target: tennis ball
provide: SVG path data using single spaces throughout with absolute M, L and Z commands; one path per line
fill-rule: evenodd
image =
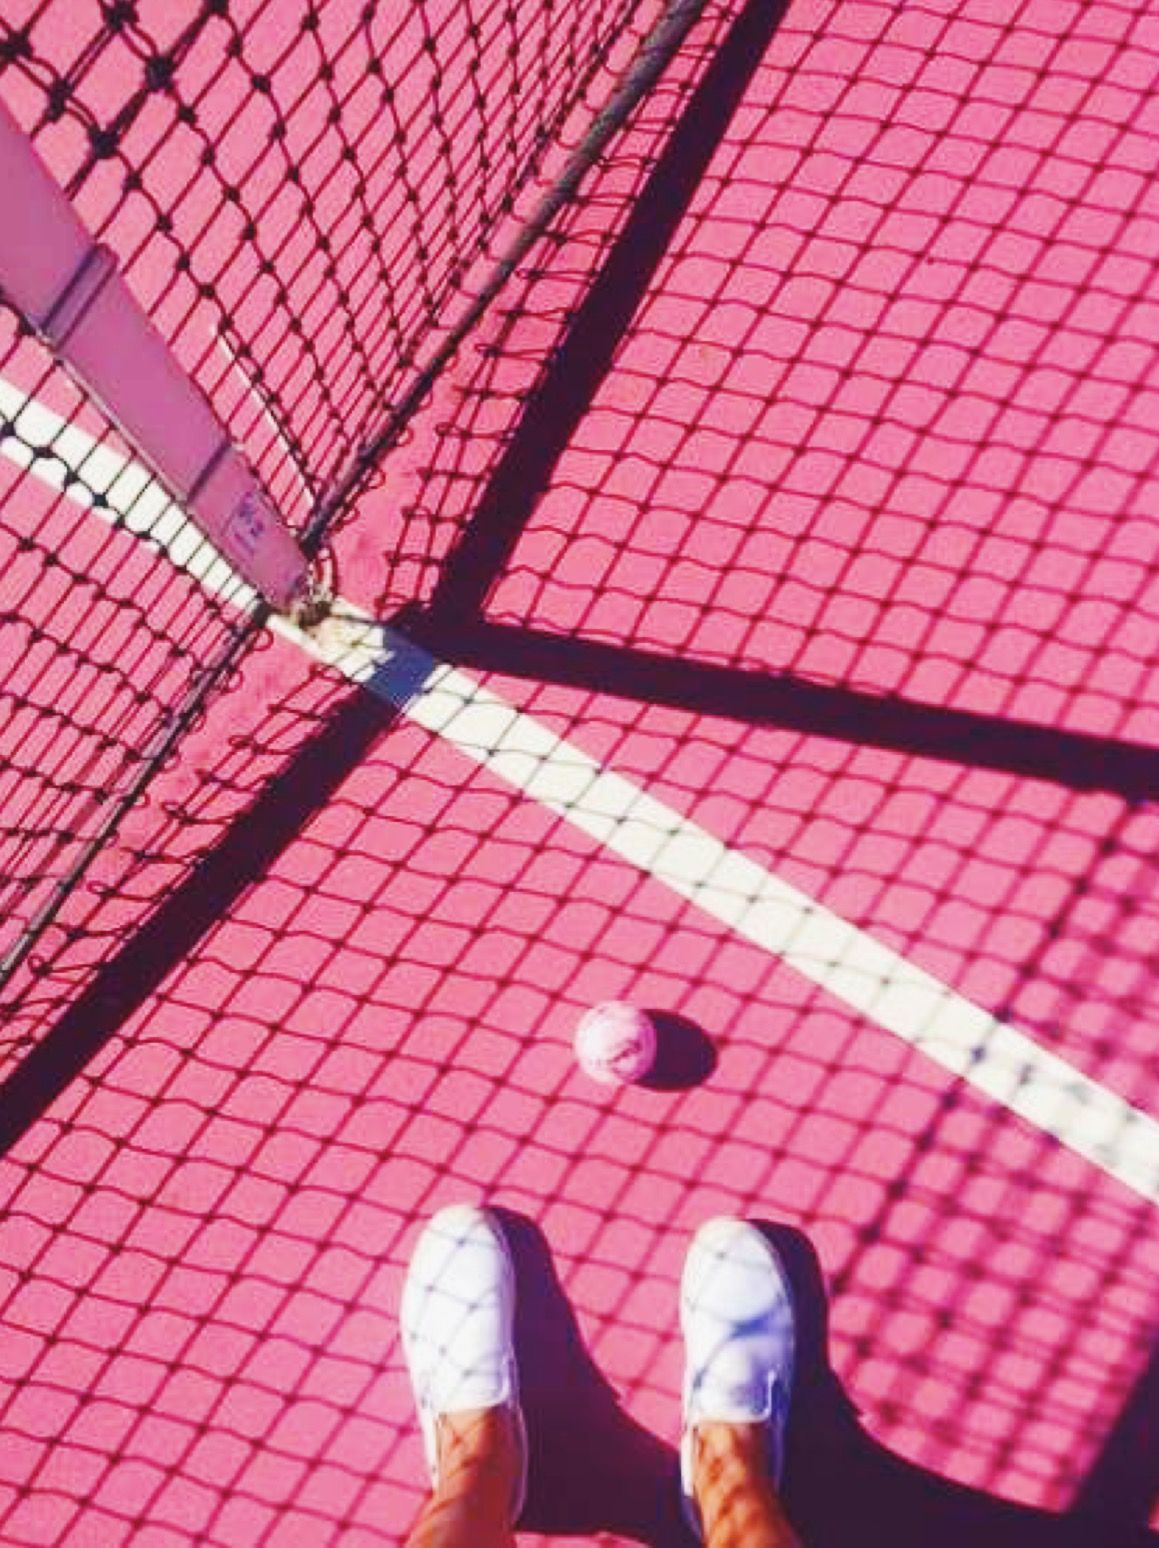
M 585 1073 L 598 1082 L 609 1085 L 627 1084 L 641 1080 L 652 1069 L 657 1049 L 656 1025 L 647 1013 L 625 1002 L 608 1002 L 593 1007 L 582 1016 L 576 1028 L 574 1044 L 578 1062 Z

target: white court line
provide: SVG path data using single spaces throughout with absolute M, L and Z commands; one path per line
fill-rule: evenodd
M 1159 1122 L 803 893 L 567 742 L 457 668 L 439 662 L 401 635 L 343 601 L 334 615 L 308 633 L 275 615 L 270 626 L 314 657 L 397 707 L 406 716 L 752 944 L 779 959 L 850 1008 L 1155 1204 L 1159 1202 Z M 86 480 L 95 484 L 97 469 L 110 504 L 136 484 L 125 461 L 21 394 L 23 425 L 64 462 L 83 461 Z M 159 496 L 158 519 L 175 558 L 184 551 L 183 519 Z M 209 590 L 221 590 L 222 565 L 198 573 Z M 230 599 L 242 603 L 247 593 L 226 570 Z M 12 418 L 8 395 L 0 390 L 0 409 Z M 35 463 L 50 479 L 52 464 Z M 0 442 L 0 451 L 11 456 L 10 442 Z
M 17 436 L 0 436 L 0 454 L 111 523 L 114 519 L 135 535 L 149 537 L 168 553 L 172 561 L 212 593 L 242 608 L 249 608 L 257 596 L 218 553 L 209 540 L 189 521 L 145 466 L 81 430 L 0 376 L 0 415 L 16 427 Z M 51 457 L 33 456 L 25 442 L 51 451 Z M 89 490 L 106 498 L 107 507 L 94 506 Z

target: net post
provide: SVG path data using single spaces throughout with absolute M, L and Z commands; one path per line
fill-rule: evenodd
M 157 328 L 131 292 L 112 252 L 94 241 L 6 104 L 0 99 L 0 169 L 11 206 L 21 217 L 0 226 L 0 289 L 57 358 L 101 406 L 113 424 L 184 509 L 189 518 L 247 582 L 274 608 L 290 612 L 308 590 L 308 563 L 261 484 L 199 388 L 183 370 Z

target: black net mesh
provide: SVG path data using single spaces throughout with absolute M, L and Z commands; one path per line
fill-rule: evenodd
M 395 10 L 347 3 L 171 6 L 154 4 L 13 5 L 0 26 L 0 85 L 8 103 L 95 237 L 114 250 L 134 292 L 257 470 L 286 521 L 318 539 L 367 467 L 366 449 L 490 268 L 490 251 L 518 226 L 520 196 L 556 154 L 573 115 L 590 122 L 587 93 L 603 94 L 659 8 L 617 0 L 603 5 L 550 4 L 525 17 L 512 6 L 420 4 Z M 245 644 L 249 603 L 237 585 L 225 583 L 225 605 L 171 566 L 174 558 L 205 581 L 212 558 L 148 485 L 106 425 L 6 311 L 1 345 L 6 649 L 21 665 L 3 684 L 3 951 L 25 954 L 36 931 Z

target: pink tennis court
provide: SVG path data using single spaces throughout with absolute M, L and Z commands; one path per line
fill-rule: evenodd
M 0 819 L 3 1040 L 0 1061 L 0 1542 L 14 1545 L 344 1545 L 402 1542 L 428 1487 L 397 1317 L 404 1272 L 423 1223 L 449 1202 L 490 1203 L 507 1223 L 519 1273 L 518 1339 L 532 1457 L 522 1542 L 680 1545 L 678 1280 L 693 1231 L 718 1213 L 765 1222 L 791 1269 L 802 1340 L 784 1498 L 805 1543 L 1141 1545 L 1159 1540 L 1159 32 L 1148 0 L 552 0 L 524 9 L 479 1 L 11 1 L 0 29 L 2 102 L 301 551 L 309 602 L 282 612 L 213 548 L 162 446 L 127 429 L 122 394 L 150 397 L 131 350 L 106 352 L 98 391 L 53 317 L 0 308 Z M 575 1060 L 576 1023 L 605 1000 L 648 1010 L 660 1034 L 656 1068 L 641 1083 L 599 1085 Z M 8 209 L 0 263 L 15 273 L 21 214 Z

